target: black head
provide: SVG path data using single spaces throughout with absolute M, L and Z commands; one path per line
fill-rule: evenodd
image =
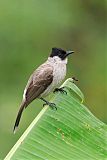
M 73 53 L 75 51 L 67 51 L 63 50 L 60 48 L 52 48 L 52 53 L 51 51 L 50 57 L 52 57 L 57 56 L 63 60 L 69 55 Z

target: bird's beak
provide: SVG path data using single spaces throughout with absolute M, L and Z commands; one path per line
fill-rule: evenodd
M 73 51 L 66 51 L 66 57 L 71 54 L 75 52 Z

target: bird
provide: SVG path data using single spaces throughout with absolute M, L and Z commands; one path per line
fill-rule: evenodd
M 20 120 L 22 115 L 23 110 L 35 99 L 40 99 L 45 102 L 43 105 L 48 105 L 52 108 L 56 108 L 57 109 L 56 105 L 53 103 L 49 102 L 44 98 L 47 96 L 52 92 L 54 92 L 59 91 L 64 92 L 63 88 L 57 88 L 57 87 L 64 79 L 66 75 L 66 67 L 68 60 L 68 56 L 73 53 L 75 52 L 73 51 L 66 51 L 60 48 L 53 47 L 51 51 L 47 60 L 41 65 L 36 69 L 30 77 L 24 90 L 23 97 L 18 113 L 16 119 L 13 130 L 14 134 L 15 133 L 19 125 Z

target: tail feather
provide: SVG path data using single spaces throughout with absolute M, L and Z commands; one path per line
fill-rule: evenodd
M 19 110 L 17 116 L 14 127 L 13 132 L 15 133 L 18 127 L 21 117 L 23 111 L 26 106 L 26 103 L 24 102 L 22 102 Z

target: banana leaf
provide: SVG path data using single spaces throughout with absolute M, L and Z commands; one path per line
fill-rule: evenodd
M 73 79 L 69 78 L 64 82 L 62 86 L 67 93 L 55 93 L 53 99 L 50 101 L 56 104 L 57 110 L 52 110 L 49 106 L 45 106 L 39 114 L 30 125 L 5 158 L 4 160 L 107 160 L 107 125 L 102 122 L 92 114 L 89 110 L 84 104 L 84 95 L 77 86 L 73 83 Z

